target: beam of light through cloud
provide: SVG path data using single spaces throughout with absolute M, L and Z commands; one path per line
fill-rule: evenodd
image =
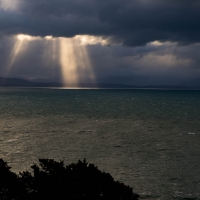
M 62 74 L 62 79 L 64 84 L 66 85 L 75 86 L 79 86 L 79 83 L 83 81 L 88 80 L 93 82 L 95 81 L 95 77 L 93 72 L 87 51 L 86 47 L 85 46 L 80 44 L 80 40 L 76 38 L 59 38 L 60 46 L 60 62 Z
M 26 51 L 28 47 L 29 42 L 31 41 L 40 39 L 40 37 L 33 37 L 29 35 L 20 34 L 16 36 L 15 37 L 15 43 L 12 50 L 10 54 L 9 60 L 7 64 L 5 75 L 6 76 L 8 76 L 10 71 L 12 68 L 13 66 L 14 68 L 15 63 L 20 56 L 24 56 L 23 55 Z
M 49 70 L 52 70 L 53 66 L 57 61 L 61 68 L 56 69 L 61 71 L 62 77 L 62 81 L 65 86 L 78 86 L 82 82 L 90 82 L 95 83 L 95 78 L 94 73 L 92 68 L 87 50 L 86 44 L 90 43 L 90 41 L 87 42 L 84 38 L 84 45 L 81 41 L 80 36 L 76 36 L 73 38 L 54 38 L 51 36 L 47 36 L 43 38 L 39 37 L 36 37 L 28 35 L 18 34 L 20 35 L 15 36 L 15 43 L 11 52 L 10 55 L 9 61 L 7 65 L 5 76 L 8 76 L 10 72 L 15 66 L 16 62 L 25 55 L 28 48 L 32 48 L 31 47 L 30 43 L 36 40 L 40 40 L 43 44 L 43 48 L 40 53 L 42 56 L 42 58 L 44 66 L 49 67 Z M 98 39 L 94 42 L 94 40 L 92 44 L 98 43 L 101 41 Z M 85 37 L 88 38 L 91 40 L 91 37 Z
M 133 61 L 136 66 L 143 66 L 143 69 L 151 69 L 149 70 L 158 69 L 156 70 L 164 69 L 169 71 L 169 70 L 177 68 L 179 66 L 183 67 L 181 68 L 186 68 L 189 66 L 191 66 L 193 61 L 190 59 L 184 58 L 186 59 L 177 59 L 177 57 L 172 54 L 161 55 L 153 54 L 155 53 L 150 53 L 139 59 L 137 59 Z M 130 60 L 129 61 L 130 63 Z
M 44 73 L 45 69 L 49 73 L 39 75 L 39 78 L 44 78 L 48 75 L 50 77 L 57 76 L 62 78 L 63 86 L 76 87 L 81 86 L 81 83 L 96 83 L 97 79 L 97 69 L 92 67 L 90 57 L 88 53 L 88 48 L 98 48 L 101 46 L 106 49 L 111 50 L 110 48 L 106 47 L 110 42 L 101 37 L 97 37 L 88 35 L 77 35 L 72 38 L 65 38 L 49 36 L 41 37 L 20 34 L 15 37 L 16 41 L 11 52 L 10 60 L 7 66 L 6 75 L 8 75 L 12 68 L 19 66 L 20 60 L 25 59 L 26 61 L 26 55 L 29 55 L 34 45 L 42 43 L 41 48 L 36 50 L 38 51 L 32 54 L 38 57 L 40 61 L 39 69 Z M 192 60 L 188 59 L 180 59 L 173 53 L 177 43 L 154 41 L 153 42 L 147 43 L 145 47 L 138 47 L 129 52 L 125 53 L 122 57 L 120 52 L 116 51 L 113 55 L 116 61 L 113 65 L 113 69 L 116 68 L 115 72 L 122 74 L 120 71 L 126 71 L 140 69 L 147 70 L 151 69 L 156 70 L 156 69 L 160 70 L 163 68 L 168 71 L 179 66 L 186 67 L 192 65 Z M 30 71 L 34 72 L 36 74 L 40 73 L 32 67 Z M 119 49 L 121 45 L 117 44 L 113 48 Z M 102 65 L 107 65 L 101 63 L 99 66 L 102 73 Z M 30 68 L 28 61 L 24 67 Z M 118 70 L 118 65 L 125 66 L 124 68 L 120 67 Z M 109 69 L 112 71 L 109 63 Z
M 73 44 L 71 39 L 65 38 L 59 38 L 60 44 L 60 63 L 61 67 L 62 79 L 65 84 L 70 84 L 79 82 L 78 81 L 78 71 L 76 64 L 76 59 Z
M 59 46 L 58 45 L 58 39 L 55 39 L 50 36 L 46 36 L 44 41 L 44 49 L 43 54 L 42 58 L 43 56 L 43 60 L 44 66 L 50 66 L 52 67 L 50 68 L 54 67 L 52 66 L 51 65 L 57 61 L 57 54 Z
M 94 83 L 95 79 L 94 73 L 91 65 L 88 53 L 86 46 L 87 45 L 80 45 L 79 40 L 78 41 L 75 37 L 73 40 L 74 47 L 76 58 L 77 67 L 78 67 L 80 72 L 79 75 L 79 80 L 83 82 L 85 80 L 89 80 L 89 81 Z M 85 73 L 80 73 L 83 72 Z
M 133 47 L 128 48 L 120 44 L 106 45 L 108 44 L 104 37 L 97 37 L 89 35 L 77 35 L 72 38 L 61 38 L 48 35 L 49 36 L 39 37 L 22 34 L 2 39 L 0 43 L 0 59 L 2 63 L 0 67 L 0 76 L 6 76 L 5 71 L 8 77 L 23 77 L 39 81 L 40 78 L 46 81 L 64 82 L 63 86 L 75 87 L 84 86 L 80 83 L 114 83 L 139 85 L 152 84 L 182 84 L 186 81 L 191 81 L 192 86 L 192 77 L 199 78 L 199 59 L 198 52 L 200 47 L 199 44 L 188 46 L 180 46 L 175 42 L 156 40 L 148 43 L 144 46 Z M 174 79 L 170 82 L 170 77 Z M 10 58 L 8 63 L 8 55 Z
M 24 41 L 23 37 L 19 36 L 18 38 L 18 35 L 12 50 L 10 54 L 9 61 L 7 65 L 6 71 L 5 73 L 6 77 L 9 73 L 11 69 L 17 60 L 20 55 L 24 53 L 22 52 L 25 52 L 26 49 L 28 44 L 28 40 L 25 39 Z

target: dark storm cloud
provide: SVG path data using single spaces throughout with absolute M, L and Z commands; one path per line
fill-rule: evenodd
M 200 45 L 181 46 L 177 46 L 176 43 L 167 43 L 163 44 L 149 43 L 148 45 L 132 48 L 128 48 L 118 45 L 111 48 L 107 47 L 93 46 L 89 46 L 89 51 L 91 60 L 93 64 L 95 73 L 97 77 L 98 82 L 113 83 L 125 84 L 138 85 L 173 85 L 196 86 L 200 86 L 200 82 L 199 57 L 198 53 L 200 49 Z
M 198 43 L 200 40 L 200 0 L 161 0 L 102 0 L 104 1 L 94 0 L 19 0 L 19 6 L 15 9 L 4 8 L 1 0 L 0 17 L 0 35 L 21 33 L 42 36 L 49 35 L 71 37 L 78 34 L 88 34 L 109 37 L 111 43 L 122 43 L 125 45 L 132 46 L 143 45 L 151 41 L 159 40 L 162 41 L 173 41 L 183 45 L 185 44 Z

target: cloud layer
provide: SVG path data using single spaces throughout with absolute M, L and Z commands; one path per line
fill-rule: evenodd
M 0 31 L 1 35 L 14 34 L 18 34 L 22 33 L 37 36 L 41 36 L 52 35 L 56 37 L 70 37 L 83 34 L 90 35 L 101 36 L 109 38 L 111 43 L 121 43 L 130 46 L 144 45 L 149 42 L 157 40 L 162 41 L 168 41 L 177 42 L 180 44 L 190 44 L 199 42 L 200 38 L 200 0 L 178 0 L 174 1 L 168 0 L 107 0 L 106 1 L 92 0 L 16 0 L 14 4 L 12 0 L 0 0 Z
M 76 79 L 83 82 L 87 82 L 95 79 L 98 82 L 143 85 L 153 84 L 164 85 L 177 85 L 200 86 L 200 70 L 199 66 L 200 60 L 199 54 L 200 48 L 200 0 L 194 0 L 101 0 L 14 0 L 0 0 L 0 76 L 18 76 L 30 78 L 55 78 L 60 81 L 72 79 Z

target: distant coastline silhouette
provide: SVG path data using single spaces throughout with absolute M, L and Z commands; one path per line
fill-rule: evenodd
M 120 182 L 114 180 L 112 176 L 108 173 L 103 172 L 98 169 L 94 164 L 89 164 L 85 159 L 82 161 L 65 166 L 63 161 L 58 162 L 51 159 L 39 159 L 39 165 L 35 164 L 31 166 L 33 172 L 31 173 L 27 171 L 22 172 L 18 175 L 12 172 L 11 169 L 3 159 L 0 159 L 0 200 L 57 200 L 61 199 L 78 200 L 138 200 L 139 195 L 133 192 L 131 187 L 127 186 Z

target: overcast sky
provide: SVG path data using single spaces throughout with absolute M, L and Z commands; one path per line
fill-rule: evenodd
M 173 85 L 200 86 L 200 0 L 83 0 L 0 0 L 0 76 L 14 77 L 35 78 L 49 78 L 69 83 L 92 82 L 119 83 L 125 84 L 144 85 L 154 84 L 159 85 Z

